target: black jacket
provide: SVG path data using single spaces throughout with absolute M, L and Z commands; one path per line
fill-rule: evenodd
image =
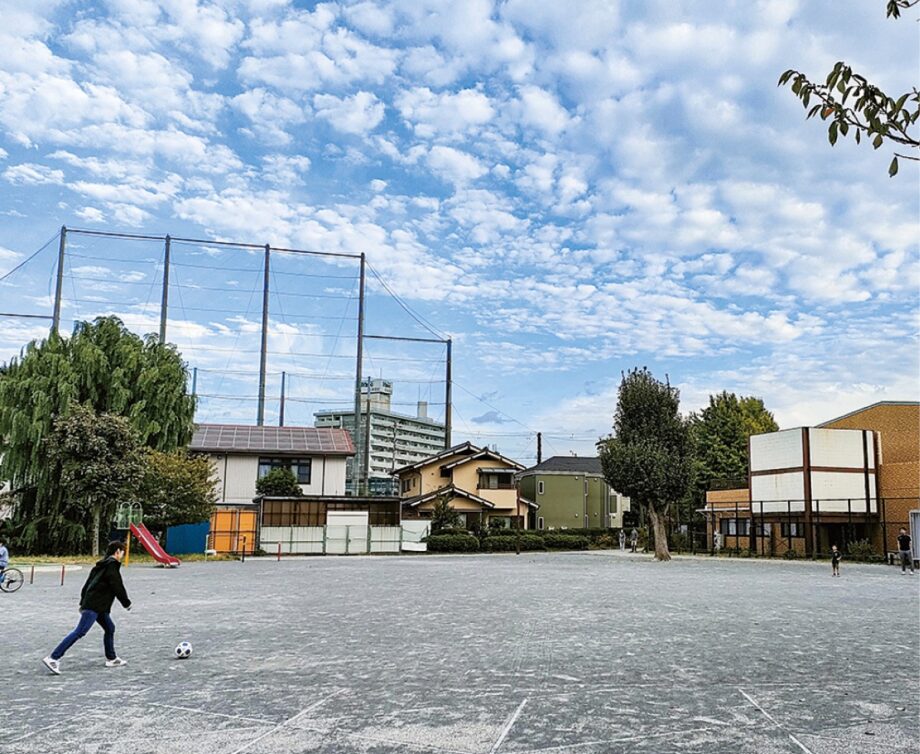
M 109 613 L 115 598 L 127 609 L 131 603 L 124 586 L 120 573 L 121 562 L 111 556 L 97 562 L 91 571 L 81 592 L 80 608 L 99 613 Z

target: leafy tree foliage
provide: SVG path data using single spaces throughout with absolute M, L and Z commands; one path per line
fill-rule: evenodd
M 138 500 L 143 504 L 144 520 L 149 528 L 162 530 L 169 526 L 199 522 L 209 520 L 214 511 L 218 498 L 213 467 L 206 456 L 189 454 L 185 451 L 166 452 L 146 450 L 144 470 L 139 489 Z
M 692 478 L 690 503 L 694 510 L 705 505 L 705 494 L 715 480 L 729 480 L 746 478 L 749 464 L 748 441 L 750 435 L 776 431 L 778 427 L 772 413 L 766 409 L 761 399 L 754 397 L 738 397 L 734 393 L 723 392 L 709 397 L 709 405 L 701 411 L 690 415 L 689 424 L 692 459 Z
M 690 472 L 689 440 L 687 425 L 679 413 L 679 390 L 659 381 L 645 368 L 632 370 L 624 376 L 619 388 L 613 435 L 598 442 L 598 449 L 605 477 L 610 485 L 620 493 L 628 496 L 646 509 L 654 530 L 656 560 L 670 560 L 667 540 L 666 521 L 670 505 L 684 497 L 688 487 Z
M 256 482 L 256 489 L 259 495 L 282 497 L 297 497 L 302 495 L 302 491 L 295 475 L 289 468 L 274 468 Z
M 111 521 L 119 503 L 135 499 L 143 472 L 144 461 L 135 432 L 125 418 L 108 414 L 96 414 L 90 407 L 78 404 L 73 406 L 67 415 L 56 420 L 46 444 L 48 459 L 60 469 L 60 479 L 69 520 L 85 523 L 88 517 L 92 522 L 90 546 L 93 555 L 99 555 L 101 521 Z
M 450 502 L 447 495 L 440 495 L 437 499 L 432 509 L 432 522 L 431 529 L 432 535 L 444 530 L 461 529 L 459 512 L 450 506 Z
M 19 358 L 12 359 L 0 375 L 0 478 L 8 481 L 15 494 L 13 532 L 20 532 L 15 542 L 21 551 L 65 552 L 85 541 L 82 518 L 70 518 L 59 464 L 48 459 L 46 441 L 51 434 L 54 422 L 67 416 L 74 404 L 89 407 L 97 414 L 121 415 L 128 421 L 140 444 L 165 452 L 187 444 L 193 433 L 194 398 L 187 393 L 188 372 L 174 346 L 160 344 L 154 336 L 142 338 L 128 331 L 117 318 L 109 317 L 78 325 L 70 338 L 52 334 L 46 340 L 29 343 Z
M 839 138 L 847 136 L 852 130 L 856 144 L 867 138 L 876 150 L 887 142 L 914 150 L 920 150 L 920 139 L 912 130 L 920 119 L 920 91 L 917 87 L 896 97 L 890 96 L 856 72 L 843 61 L 838 61 L 823 84 L 811 82 L 805 74 L 793 69 L 786 70 L 779 78 L 778 86 L 790 84 L 792 92 L 800 99 L 809 119 L 817 115 L 828 123 L 828 140 L 834 146 Z M 902 10 L 918 5 L 920 0 L 887 0 L 887 17 L 899 18 Z M 898 159 L 920 160 L 916 151 L 912 154 L 895 152 L 889 167 L 889 175 L 893 177 L 898 171 Z

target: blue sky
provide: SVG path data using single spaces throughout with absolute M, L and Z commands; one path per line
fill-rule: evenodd
M 0 35 L 0 274 L 48 241 L 59 226 L 232 240 L 366 255 L 376 273 L 421 317 L 454 340 L 454 438 L 489 443 L 527 463 L 534 455 L 533 431 L 546 432 L 545 453 L 591 453 L 594 439 L 609 431 L 621 371 L 642 364 L 681 388 L 684 410 L 697 409 L 721 389 L 762 396 L 783 427 L 819 422 L 877 400 L 917 400 L 918 207 L 916 166 L 905 163 L 896 179 L 886 177 L 891 152 L 841 143 L 832 150 L 820 122 L 805 122 L 799 102 L 775 81 L 790 66 L 820 78 L 842 58 L 894 95 L 913 86 L 918 57 L 915 19 L 885 20 L 883 2 L 675 2 L 412 1 L 309 4 L 274 0 L 111 0 L 101 3 L 2 0 Z M 251 421 L 255 414 L 260 258 L 257 254 L 180 244 L 175 253 L 170 333 L 199 374 L 202 420 Z M 311 423 L 313 410 L 347 403 L 354 345 L 354 265 L 279 257 L 273 297 L 269 395 L 277 395 L 281 370 L 292 371 L 287 423 Z M 65 287 L 64 321 L 116 311 L 141 332 L 156 329 L 160 246 L 73 237 Z M 366 373 L 396 379 L 400 411 L 425 398 L 442 415 L 441 346 L 405 346 L 372 342 Z M 1 311 L 48 312 L 54 244 L 0 285 Z M 371 277 L 367 329 L 380 334 L 426 335 Z M 46 331 L 40 322 L 0 318 L 0 358 Z

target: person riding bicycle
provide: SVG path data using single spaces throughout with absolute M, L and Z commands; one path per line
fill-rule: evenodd
M 9 553 L 4 541 L 0 537 L 0 583 L 4 582 L 4 572 L 9 562 Z

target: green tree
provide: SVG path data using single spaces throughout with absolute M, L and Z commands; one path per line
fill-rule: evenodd
M 920 138 L 912 131 L 920 118 L 920 91 L 917 87 L 896 97 L 890 96 L 842 61 L 838 61 L 822 83 L 813 83 L 805 74 L 791 68 L 780 76 L 778 86 L 784 86 L 791 83 L 791 90 L 807 111 L 807 120 L 817 115 L 828 124 L 828 139 L 832 146 L 852 130 L 856 143 L 865 139 L 870 141 L 875 150 L 887 142 L 899 147 L 914 151 L 913 155 L 896 151 L 889 166 L 889 175 L 893 177 L 898 171 L 898 159 L 920 160 L 916 150 L 920 150 Z M 886 17 L 898 19 L 902 11 L 917 5 L 920 0 L 888 0 Z
M 119 503 L 135 499 L 143 472 L 144 462 L 136 435 L 127 419 L 109 414 L 97 414 L 88 406 L 75 404 L 66 415 L 56 420 L 46 444 L 48 459 L 60 469 L 60 478 L 66 503 L 72 512 L 70 519 L 91 520 L 91 536 L 90 547 L 93 555 L 99 555 L 101 523 L 112 519 Z
M 55 421 L 67 415 L 73 403 L 88 406 L 97 413 L 126 417 L 141 444 L 165 452 L 187 444 L 193 434 L 194 398 L 187 393 L 188 372 L 174 346 L 160 344 L 154 336 L 140 337 L 128 331 L 117 318 L 109 317 L 78 324 L 70 338 L 52 334 L 46 340 L 29 343 L 19 358 L 12 359 L 0 375 L 0 478 L 9 482 L 15 494 L 13 532 L 19 532 L 15 541 L 20 551 L 64 552 L 83 540 L 81 519 L 69 519 L 59 465 L 48 460 L 45 441 L 50 435 Z
M 724 391 L 710 396 L 708 406 L 698 413 L 692 413 L 689 418 L 690 443 L 692 458 L 692 478 L 689 505 L 695 510 L 705 505 L 705 494 L 715 480 L 740 480 L 747 477 L 749 465 L 748 440 L 751 435 L 776 431 L 778 427 L 772 413 L 766 409 L 761 399 L 754 397 L 741 397 Z
M 138 499 L 143 505 L 145 523 L 152 529 L 164 529 L 169 526 L 207 521 L 213 514 L 218 497 L 216 489 L 216 480 L 210 460 L 205 455 L 190 455 L 184 450 L 169 452 L 146 450 L 144 468 L 139 490 Z
M 294 473 L 288 468 L 274 468 L 258 480 L 256 484 L 257 493 L 264 496 L 287 497 L 297 497 L 303 494 L 300 486 Z
M 619 389 L 612 436 L 599 441 L 598 450 L 606 480 L 616 491 L 628 496 L 646 510 L 653 526 L 656 559 L 663 561 L 669 560 L 666 522 L 670 506 L 685 496 L 689 484 L 690 470 L 689 442 L 687 424 L 679 412 L 679 391 L 668 384 L 660 382 L 645 368 L 637 368 L 624 375 Z
M 450 506 L 450 501 L 448 495 L 439 495 L 432 509 L 431 529 L 431 533 L 435 534 L 443 530 L 460 529 L 460 513 Z

